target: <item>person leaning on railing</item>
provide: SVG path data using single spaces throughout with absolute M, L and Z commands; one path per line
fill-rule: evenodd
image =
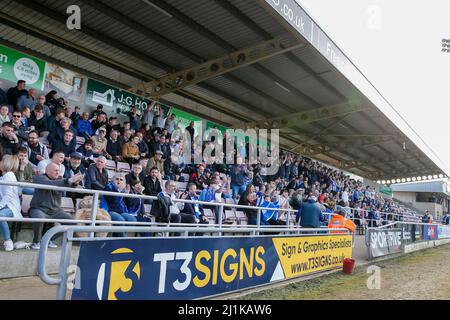
M 52 219 L 66 219 L 70 220 L 74 218 L 70 214 L 65 212 L 61 207 L 61 197 L 62 195 L 60 191 L 52 190 L 35 189 L 34 196 L 30 204 L 30 217 L 37 219 L 49 218 Z M 54 162 L 48 164 L 45 170 L 45 174 L 33 177 L 33 183 L 58 187 L 76 187 L 83 179 L 85 175 L 78 174 L 69 179 L 60 179 L 60 167 Z M 43 227 L 43 223 L 33 223 L 33 229 L 34 235 L 32 249 L 39 250 Z M 54 248 L 54 244 L 49 244 Z

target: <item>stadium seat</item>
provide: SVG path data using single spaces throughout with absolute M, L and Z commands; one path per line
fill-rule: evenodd
M 182 177 L 186 180 L 184 181 L 189 181 L 189 174 L 183 173 L 181 173 L 181 177 Z
M 77 136 L 76 139 L 77 145 L 79 146 L 84 144 L 86 139 L 83 137 L 81 137 Z
M 248 225 L 248 219 L 246 215 L 243 211 L 236 211 L 236 216 L 239 224 L 242 225 Z
M 225 200 L 227 204 L 236 204 L 236 201 L 234 199 L 230 198 L 226 198 Z
M 185 192 L 183 191 L 186 191 L 187 185 L 189 183 L 185 182 L 176 182 L 177 188 L 177 190 Z
M 61 200 L 61 208 L 66 212 L 72 215 L 75 213 L 75 209 L 74 207 L 73 200 L 70 198 L 66 197 L 62 197 Z
M 108 177 L 109 181 L 112 181 L 113 178 L 116 173 L 116 172 L 115 170 L 111 170 L 107 169 Z
M 223 224 L 225 224 L 236 225 L 238 221 L 235 212 L 232 210 L 224 210 Z
M 130 166 L 128 163 L 122 162 L 118 162 L 117 165 L 117 172 L 124 172 L 129 173 L 131 171 Z
M 106 163 L 106 168 L 107 170 L 111 170 L 116 171 L 116 163 L 112 160 L 107 160 Z

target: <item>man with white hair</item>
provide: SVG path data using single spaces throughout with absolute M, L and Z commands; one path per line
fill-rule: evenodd
M 106 167 L 107 159 L 103 156 L 99 156 L 93 165 L 91 165 L 88 169 L 86 180 L 86 188 L 94 190 L 104 190 L 109 181 L 108 173 Z
M 61 208 L 61 199 L 62 195 L 60 191 L 51 190 L 35 189 L 34 196 L 30 204 L 30 218 L 41 219 L 47 218 L 54 219 L 66 219 L 70 220 L 74 218 Z M 82 181 L 84 176 L 82 174 L 78 174 L 69 179 L 61 179 L 60 167 L 55 163 L 51 162 L 45 169 L 45 174 L 33 177 L 33 183 L 49 186 L 64 187 L 68 187 L 75 186 Z M 33 229 L 34 235 L 32 249 L 39 250 L 43 227 L 43 223 L 33 223 Z M 55 247 L 54 243 L 50 243 L 48 247 Z

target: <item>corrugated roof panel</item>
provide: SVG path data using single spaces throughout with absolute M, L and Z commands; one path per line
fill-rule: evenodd
M 257 3 L 257 1 L 228 0 L 237 8 L 248 17 L 252 21 L 253 21 L 262 29 L 274 37 L 283 34 L 287 33 L 285 29 L 278 23 L 274 23 L 274 20 L 270 14 Z
M 226 11 L 214 1 L 187 1 L 173 0 L 169 2 L 192 19 L 236 48 L 243 48 L 255 43 L 261 42 L 259 37 L 258 37 L 237 19 Z
M 207 59 L 214 58 L 223 55 L 223 50 L 219 47 L 215 45 L 210 41 L 203 37 L 186 25 L 175 18 L 170 18 L 143 2 L 135 2 L 113 1 L 112 3 L 108 1 L 108 5 L 112 6 L 118 11 L 130 17 L 140 24 L 163 36 L 173 42 L 187 49 L 197 55 Z

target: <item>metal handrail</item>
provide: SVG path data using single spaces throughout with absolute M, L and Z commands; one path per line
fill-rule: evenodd
M 24 188 L 43 189 L 41 190 L 59 191 L 92 195 L 96 194 L 104 196 L 120 197 L 131 198 L 137 198 L 147 200 L 157 200 L 158 198 L 153 196 L 141 195 L 125 193 L 104 191 L 100 190 L 85 189 L 65 187 L 59 187 L 39 184 L 35 184 L 22 182 L 6 182 L 0 181 L 0 185 L 12 186 Z M 253 209 L 251 210 L 259 209 L 268 210 L 268 208 L 253 206 L 249 206 L 216 202 L 211 202 L 199 201 L 180 199 L 173 199 L 174 202 L 197 204 L 208 205 L 213 205 L 236 208 L 247 209 Z M 290 209 L 276 208 L 270 208 L 271 212 L 272 211 L 297 212 L 297 210 Z

